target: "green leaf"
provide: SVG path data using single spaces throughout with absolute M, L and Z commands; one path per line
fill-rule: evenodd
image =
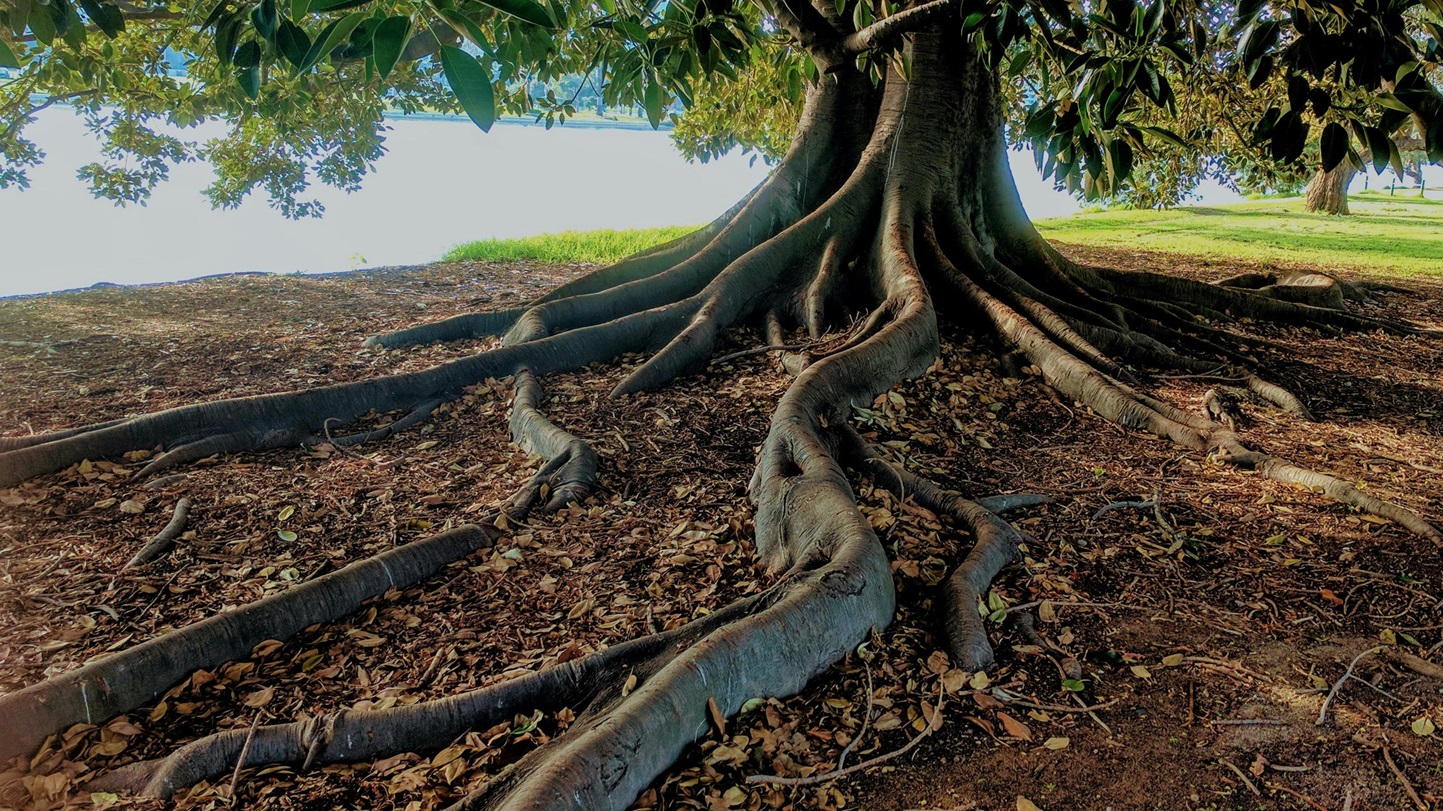
M 87 15 L 107 36 L 112 38 L 124 30 L 124 19 L 118 8 L 110 4 L 103 4 L 96 0 L 79 0 L 81 6 L 85 11 Z
M 1074 692 L 1080 692 L 1086 689 L 1086 687 L 1083 681 L 1075 679 L 1067 679 L 1062 682 L 1064 689 Z
M 556 21 L 552 20 L 550 14 L 541 6 L 529 0 L 481 0 L 484 4 L 522 20 L 547 29 L 553 29 L 557 27 Z
M 260 83 L 259 69 L 256 67 L 245 67 L 238 70 L 236 76 L 237 82 L 245 94 L 253 100 L 258 98 Z
M 237 15 L 225 19 L 217 28 L 214 39 L 218 61 L 223 66 L 231 64 L 233 56 L 236 52 L 236 47 L 241 31 L 243 19 Z
M 297 540 L 298 536 L 294 531 L 286 529 L 281 529 L 277 531 L 278 537 L 282 540 L 288 542 L 293 542 Z
M 1030 63 L 1033 57 L 1033 52 L 1029 49 L 1025 49 L 1018 52 L 1012 59 L 1008 68 L 1008 76 L 1014 78 L 1022 73 Z
M 1364 127 L 1364 131 L 1371 158 L 1375 171 L 1381 174 L 1389 164 L 1391 152 L 1391 140 L 1385 131 L 1376 127 Z
M 299 26 L 287 19 L 282 19 L 276 34 L 277 47 L 285 58 L 294 66 L 298 68 L 305 62 L 312 45 L 308 35 Z
M 1321 167 L 1324 172 L 1333 171 L 1348 153 L 1348 136 L 1346 130 L 1339 124 L 1331 121 L 1323 130 L 1320 141 Z
M 458 101 L 474 123 L 484 131 L 489 131 L 495 120 L 495 100 L 489 72 L 474 58 L 460 49 L 450 46 L 442 46 L 441 59 L 444 73 Z
M 276 6 L 275 0 L 263 0 L 251 11 L 251 19 L 258 33 L 267 40 L 273 40 L 279 27 L 280 20 Z
M 346 41 L 352 31 L 365 17 L 364 12 L 354 12 L 333 22 L 324 29 L 309 49 L 297 72 L 306 72 Z
M 9 45 L 0 39 L 0 67 L 16 69 L 20 67 L 19 59 Z
M 344 10 L 364 5 L 372 0 L 314 0 L 309 10 L 314 13 L 319 12 Z
M 261 54 L 259 43 L 255 40 L 248 40 L 237 49 L 234 56 L 234 64 L 240 68 L 258 68 Z
M 644 89 L 644 106 L 649 120 L 653 129 L 658 129 L 662 119 L 663 109 L 663 92 L 659 82 L 653 79 L 646 82 Z
M 1374 97 L 1381 107 L 1407 113 L 1411 113 L 1412 109 L 1401 101 L 1392 92 L 1380 92 Z
M 1144 126 L 1139 128 L 1144 132 L 1150 134 L 1167 142 L 1175 146 L 1186 149 L 1190 146 L 1186 140 L 1169 129 L 1163 127 L 1149 126 Z
M 454 10 L 436 8 L 437 13 L 459 34 L 467 38 L 484 52 L 490 53 L 492 49 L 491 43 L 479 26 L 469 18 Z
M 385 80 L 398 60 L 404 48 L 411 26 L 410 18 L 406 16 L 392 16 L 381 22 L 373 36 L 374 61 L 380 80 Z
M 1429 124 L 1426 136 L 1426 149 L 1429 160 L 1435 163 L 1443 162 L 1443 115 L 1435 115 Z
M 1112 186 L 1115 191 L 1130 174 L 1133 163 L 1133 149 L 1125 140 L 1119 138 L 1111 141 L 1107 147 L 1109 167 L 1111 171 Z

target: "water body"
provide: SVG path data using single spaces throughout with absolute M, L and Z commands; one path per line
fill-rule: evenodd
M 0 296 L 56 291 L 101 283 L 133 284 L 172 281 L 213 274 L 249 271 L 313 273 L 434 261 L 456 243 L 484 238 L 521 236 L 570 229 L 629 228 L 707 223 L 765 177 L 765 164 L 734 154 L 708 164 L 690 164 L 677 153 L 667 133 L 634 129 L 561 126 L 550 129 L 522 123 L 503 123 L 484 134 L 464 119 L 435 117 L 391 120 L 387 154 L 354 195 L 318 187 L 312 192 L 328 209 L 323 219 L 287 221 L 257 194 L 236 210 L 213 210 L 200 192 L 213 178 L 208 165 L 196 163 L 179 166 L 145 206 L 120 207 L 91 197 L 74 175 L 76 168 L 100 157 L 97 144 L 69 109 L 53 108 L 42 112 L 27 132 L 47 154 L 46 163 L 33 172 L 30 190 L 0 190 L 0 229 L 6 260 L 0 271 Z M 1029 153 L 1013 153 L 1013 165 L 1026 207 L 1034 218 L 1076 212 L 1078 204 L 1040 179 Z M 1227 202 L 1212 194 L 1208 202 Z

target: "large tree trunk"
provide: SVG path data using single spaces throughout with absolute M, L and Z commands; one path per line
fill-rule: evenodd
M 750 698 L 792 694 L 892 618 L 895 591 L 886 551 L 856 507 L 847 469 L 873 476 L 970 530 L 977 544 L 944 585 L 942 630 L 956 665 L 972 671 L 992 665 L 992 649 L 976 607 L 990 580 L 1015 555 L 1020 535 L 993 511 L 1005 505 L 951 493 L 904 470 L 847 426 L 852 409 L 930 366 L 938 354 L 938 318 L 990 333 L 1064 395 L 1109 419 L 1274 478 L 1311 488 L 1436 538 L 1437 532 L 1417 515 L 1329 477 L 1247 448 L 1226 423 L 1147 395 L 1127 364 L 1242 380 L 1260 397 L 1305 418 L 1301 400 L 1254 374 L 1235 337 L 1208 323 L 1237 316 L 1297 323 L 1409 331 L 1411 326 L 1365 318 L 1340 309 L 1339 283 L 1321 276 L 1303 283 L 1251 277 L 1216 285 L 1074 265 L 1041 240 L 1025 215 L 1008 167 L 998 86 L 992 69 L 969 50 L 953 19 L 909 42 L 910 80 L 893 72 L 877 87 L 840 58 L 810 91 L 795 144 L 774 174 L 738 207 L 704 231 L 567 285 L 522 310 L 468 316 L 376 339 L 383 346 L 504 332 L 503 347 L 427 371 L 303 392 L 209 403 L 14 443 L 0 457 L 0 484 L 9 484 L 91 459 L 162 445 L 172 448 L 142 473 L 216 453 L 301 444 L 324 434 L 334 442 L 370 440 L 375 432 L 333 438 L 329 426 L 353 422 L 371 410 L 408 409 L 415 421 L 474 381 L 512 375 L 517 386 L 512 431 L 527 449 L 550 461 L 506 509 L 513 514 L 585 498 L 599 467 L 587 444 L 542 416 L 539 376 L 640 350 L 653 354 L 615 387 L 618 395 L 661 386 L 709 361 L 721 331 L 734 325 L 756 324 L 771 347 L 793 343 L 795 330 L 830 338 L 829 349 L 782 355 L 796 379 L 777 406 L 751 482 L 758 555 L 776 578 L 769 590 L 684 626 L 473 693 L 392 710 L 339 713 L 328 718 L 201 738 L 168 758 L 126 767 L 105 783 L 159 797 L 232 768 L 239 756 L 249 764 L 331 762 L 443 747 L 459 733 L 536 709 L 574 708 L 578 721 L 463 801 L 465 808 L 616 808 L 632 800 L 708 728 L 708 705 L 730 716 Z M 93 698 L 124 672 L 129 706 L 107 703 L 103 713 L 123 712 L 169 688 L 177 668 L 212 666 L 184 629 L 155 643 L 172 655 L 164 670 L 126 670 L 152 660 L 119 654 L 0 701 L 0 746 L 6 756 L 33 748 L 47 734 L 95 714 Z M 230 649 L 275 632 L 276 623 L 256 621 L 227 630 Z M 356 598 L 351 591 L 326 612 L 342 615 Z M 46 714 L 13 712 L 19 701 L 44 705 Z
M 1347 190 L 1357 170 L 1346 158 L 1330 171 L 1324 171 L 1320 166 L 1306 188 L 1306 210 L 1310 212 L 1318 212 L 1335 215 L 1349 215 Z

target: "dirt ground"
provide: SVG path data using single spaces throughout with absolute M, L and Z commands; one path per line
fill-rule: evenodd
M 1050 394 L 1034 376 L 1006 377 L 993 350 L 956 325 L 935 368 L 857 412 L 856 422 L 911 468 L 970 495 L 1046 492 L 1057 502 L 1011 516 L 1030 536 L 1025 561 L 1003 572 L 988 603 L 1000 668 L 989 675 L 958 672 L 938 649 L 933 587 L 969 548 L 969 538 L 948 522 L 858 479 L 861 504 L 893 555 L 899 598 L 898 618 L 798 697 L 760 700 L 690 751 L 637 802 L 638 808 L 1095 809 L 1443 809 L 1443 680 L 1420 674 L 1400 652 L 1443 665 L 1443 566 L 1438 547 L 1385 522 L 1112 425 Z M 548 414 L 603 455 L 602 490 L 590 503 L 516 527 L 501 543 L 351 617 L 257 649 L 250 659 L 195 674 L 156 703 L 101 725 L 77 725 L 31 757 L 0 766 L 0 808 L 166 807 L 86 788 L 89 777 L 219 730 L 360 706 L 401 705 L 488 684 L 698 616 L 767 585 L 753 553 L 746 484 L 773 405 L 789 381 L 769 356 L 754 355 L 729 360 L 659 391 L 614 401 L 604 394 L 640 357 L 548 379 Z M 472 518 L 503 501 L 534 469 L 505 433 L 510 386 L 487 380 L 420 429 L 355 449 L 313 448 L 210 458 L 151 488 L 131 477 L 147 456 L 93 461 L 0 493 L 0 693 L 8 691 Z M 325 277 L 244 276 L 0 301 L 0 432 L 15 436 L 219 397 L 275 391 L 423 367 L 485 347 L 481 340 L 387 352 L 360 348 L 363 337 L 452 314 L 519 303 L 585 268 L 460 263 Z M 1273 379 L 1301 392 L 1320 423 L 1245 405 L 1243 434 L 1264 449 L 1360 483 L 1437 521 L 1443 519 L 1443 340 L 1370 334 L 1340 336 L 1242 323 L 1235 328 L 1282 345 L 1259 358 Z M 471 732 L 444 750 L 311 770 L 272 766 L 199 786 L 167 805 L 177 808 L 438 808 L 477 786 L 571 721 L 565 712 Z M 1257 268 L 1184 257 L 1073 249 L 1084 261 L 1215 278 Z M 134 571 L 119 568 L 164 525 L 180 496 L 194 503 L 187 533 L 171 557 Z M 832 782 L 793 787 L 747 782 L 750 775 L 824 775 L 851 744 L 848 765 L 894 754 L 926 731 L 941 699 L 940 727 L 902 755 Z M 1365 307 L 1422 322 L 1443 322 L 1443 282 L 1408 279 L 1419 295 L 1388 295 Z M 1209 381 L 1152 377 L 1151 388 L 1196 409 Z M 1333 701 L 1325 724 L 1317 722 L 1326 694 L 1354 657 L 1374 647 Z

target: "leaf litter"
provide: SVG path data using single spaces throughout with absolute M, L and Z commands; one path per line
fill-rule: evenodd
M 1003 370 L 989 349 L 955 333 L 932 370 L 857 411 L 855 424 L 901 461 L 972 496 L 1043 491 L 1059 502 L 1012 516 L 1029 538 L 1023 563 L 1006 570 L 979 611 L 988 615 L 1001 666 L 989 675 L 953 669 L 935 636 L 935 589 L 970 544 L 951 522 L 860 480 L 860 506 L 892 554 L 899 601 L 897 620 L 794 698 L 756 697 L 737 718 L 723 719 L 634 805 L 638 808 L 1228 808 L 1254 796 L 1232 762 L 1253 763 L 1252 786 L 1285 807 L 1355 803 L 1441 802 L 1443 685 L 1385 657 L 1358 667 L 1368 684 L 1346 686 L 1326 727 L 1312 724 L 1323 694 L 1358 652 L 1381 642 L 1438 663 L 1443 592 L 1437 548 L 1348 509 L 1120 430 L 1047 393 L 1028 370 Z M 74 727 L 0 773 L 0 806 L 36 808 L 147 806 L 129 797 L 84 790 L 86 777 L 216 731 L 355 708 L 416 703 L 537 670 L 656 629 L 674 627 L 767 585 L 753 554 L 745 483 L 785 376 L 764 354 L 730 359 L 660 391 L 612 401 L 605 392 L 640 357 L 546 380 L 549 414 L 603 456 L 602 491 L 588 503 L 511 528 L 500 542 L 408 590 L 384 594 L 355 616 L 257 647 L 250 659 L 199 672 L 130 716 Z M 508 442 L 506 381 L 486 381 L 421 428 L 371 445 L 225 456 L 192 465 L 150 490 L 128 477 L 147 457 L 97 461 L 0 493 L 0 690 L 8 691 L 477 516 L 529 477 L 534 463 Z M 365 335 L 473 309 L 519 303 L 581 269 L 460 263 L 326 278 L 232 277 L 157 287 L 100 290 L 0 302 L 4 337 L 52 345 L 54 352 L 0 346 L 0 369 L 13 384 L 0 399 L 0 416 L 16 435 L 204 398 L 270 391 L 430 365 L 486 345 L 478 340 L 384 353 L 357 349 Z M 1251 406 L 1241 412 L 1262 442 L 1302 446 L 1308 463 L 1362 480 L 1435 517 L 1443 485 L 1425 469 L 1443 460 L 1443 350 L 1416 339 L 1372 335 L 1333 337 L 1244 325 L 1294 350 L 1278 377 L 1321 375 L 1320 424 L 1303 424 Z M 444 749 L 301 772 L 285 765 L 242 771 L 232 799 L 229 775 L 176 797 L 175 808 L 441 808 L 574 722 L 575 708 L 471 731 Z M 184 495 L 196 506 L 172 556 L 132 572 L 118 571 Z M 755 774 L 805 778 L 831 771 L 845 750 L 858 763 L 900 750 L 935 724 L 941 727 L 904 756 L 838 780 L 796 788 L 748 783 Z M 1159 380 L 1172 394 L 1202 402 L 1203 380 Z M 1237 268 L 1189 261 L 1177 271 L 1218 278 Z M 1151 499 L 1157 509 L 1097 511 L 1113 502 Z M 1388 308 L 1426 308 L 1427 300 L 1389 296 Z M 1143 265 L 1149 258 L 1109 253 L 1109 263 Z

